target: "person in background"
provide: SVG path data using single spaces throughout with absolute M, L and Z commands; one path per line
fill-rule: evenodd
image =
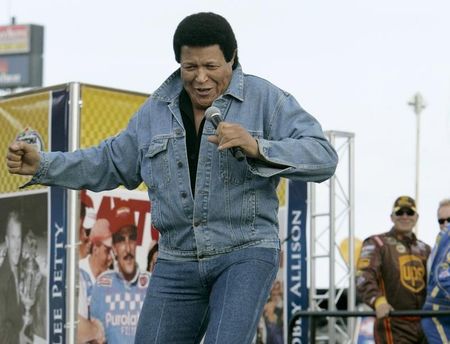
M 19 293 L 20 269 L 22 246 L 22 221 L 19 216 L 19 213 L 15 211 L 10 211 L 6 220 L 6 233 L 5 240 L 7 252 L 6 257 L 0 269 L 0 344 L 18 344 L 21 330 L 23 325 L 22 312 L 22 305 Z
M 47 313 L 48 298 L 47 293 L 48 272 L 47 251 L 48 246 L 47 241 L 47 236 L 41 236 L 36 237 L 37 244 L 36 261 L 39 267 L 39 272 L 41 276 L 39 284 L 36 293 L 36 300 L 32 308 L 33 326 L 33 334 L 43 341 L 47 340 L 47 317 L 42 315 Z
M 137 228 L 135 224 L 134 214 L 129 207 L 119 207 L 113 211 L 113 216 L 110 220 L 112 232 L 113 250 L 116 260 L 114 270 L 107 270 L 99 276 L 92 290 L 91 305 L 91 317 L 98 320 L 102 323 L 107 344 L 108 343 L 134 344 L 136 328 L 151 275 L 147 272 L 141 272 L 136 261 Z
M 98 339 L 97 335 L 98 331 L 101 327 L 99 323 L 91 320 L 90 311 L 90 302 L 93 286 L 98 276 L 103 272 L 107 270 L 112 263 L 113 259 L 112 252 L 112 237 L 110 229 L 110 222 L 106 219 L 102 218 L 96 220 L 89 234 L 90 246 L 90 254 L 79 261 L 80 287 L 78 301 L 78 316 L 79 324 L 77 330 L 78 336 L 77 340 L 81 343 L 87 342 L 93 339 L 93 336 Z
M 199 343 L 204 336 L 204 344 L 251 343 L 279 266 L 278 199 L 276 191 L 281 177 L 308 182 L 321 182 L 331 177 L 335 171 L 338 159 L 337 153 L 325 137 L 319 122 L 302 108 L 293 96 L 264 79 L 244 73 L 239 61 L 236 37 L 228 21 L 216 13 L 202 12 L 185 17 L 177 26 L 173 39 L 174 54 L 179 67 L 149 98 L 133 117 L 124 131 L 97 146 L 72 152 L 38 152 L 25 142 L 12 142 L 6 155 L 9 173 L 34 176 L 28 184 L 58 185 L 74 189 L 107 190 L 123 185 L 132 190 L 145 181 L 152 206 L 152 223 L 159 231 L 159 254 L 142 310 L 136 335 L 136 343 L 159 343 L 170 344 Z M 204 118 L 207 111 L 214 120 Z
M 80 211 L 79 234 L 79 239 L 80 243 L 79 248 L 79 259 L 83 259 L 89 255 L 91 249 L 90 245 L 89 234 L 95 222 L 96 218 L 96 214 L 93 203 L 92 199 L 87 194 L 85 189 L 80 192 Z
M 437 218 L 438 216 L 438 222 L 440 229 L 441 230 L 445 230 L 447 229 L 449 224 L 450 224 L 450 199 L 445 199 L 440 202 L 438 209 Z
M 92 344 L 101 344 L 106 342 L 104 330 L 102 323 L 97 319 L 89 318 L 91 319 L 86 318 L 79 313 L 78 316 L 77 333 L 76 340 L 77 344 L 83 344 L 87 343 Z M 83 300 L 79 300 L 79 307 L 89 309 L 86 298 L 81 299 Z M 85 286 L 84 283 L 80 283 L 79 295 L 83 295 L 87 292 L 84 290 Z M 90 311 L 88 316 L 90 317 Z
M 7 255 L 7 251 L 6 242 L 1 242 L 0 245 L 0 266 L 2 265 L 4 260 Z
M 38 260 L 39 250 L 47 252 L 46 241 L 47 237 L 38 237 L 28 225 L 27 233 L 22 237 L 21 272 L 21 276 L 19 285 L 23 316 L 23 326 L 20 335 L 20 340 L 21 344 L 32 343 L 36 340 L 45 340 L 46 332 L 46 317 L 41 315 L 46 314 L 47 296 L 47 282 L 46 273 L 42 272 L 40 263 L 44 262 Z M 39 246 L 45 246 L 40 249 Z
M 428 262 L 428 280 L 426 300 L 423 309 L 427 311 L 436 310 L 450 310 L 450 199 L 444 199 L 439 204 L 437 214 L 438 222 L 440 230 Z M 435 344 L 442 343 L 450 343 L 450 316 L 441 316 L 439 317 L 423 317 L 421 321 L 422 326 L 429 343 Z
M 280 280 L 276 280 L 273 285 L 270 293 L 270 297 L 267 303 L 265 304 L 263 314 L 265 322 L 266 327 L 267 343 L 274 344 L 284 344 L 283 335 L 283 289 L 282 284 Z
M 420 323 L 420 317 L 389 317 L 389 311 L 394 310 L 420 310 L 425 300 L 426 286 L 426 261 L 430 253 L 430 246 L 419 240 L 412 231 L 418 220 L 418 215 L 415 200 L 408 196 L 400 196 L 395 200 L 391 215 L 393 226 L 389 232 L 372 236 L 364 240 L 357 266 L 357 291 L 364 302 L 376 311 L 376 320 L 374 326 L 375 343 L 427 343 Z
M 152 273 L 157 260 L 158 254 L 158 244 L 156 241 L 151 247 L 147 256 L 147 266 L 146 271 Z

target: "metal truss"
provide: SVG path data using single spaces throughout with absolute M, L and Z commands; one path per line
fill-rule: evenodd
M 338 303 L 342 309 L 342 302 L 348 311 L 355 311 L 355 283 L 354 202 L 354 133 L 327 130 L 325 133 L 332 146 L 337 150 L 339 161 L 335 175 L 327 181 L 321 184 L 309 183 L 309 258 L 308 262 L 309 280 L 309 310 L 314 311 L 326 310 L 331 311 L 337 310 Z M 349 319 L 329 317 L 322 320 L 322 328 L 315 329 L 316 338 L 311 338 L 311 342 L 318 343 L 351 343 L 354 332 L 355 322 L 353 318 Z

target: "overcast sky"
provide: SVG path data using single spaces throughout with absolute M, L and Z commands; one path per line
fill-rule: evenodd
M 419 237 L 432 244 L 437 233 L 436 210 L 439 200 L 450 195 L 450 40 L 450 2 L 433 0 L 326 1 L 322 0 L 268 1 L 246 0 L 201 1 L 173 0 L 161 1 L 69 0 L 0 0 L 0 24 L 9 24 L 11 16 L 15 16 L 18 24 L 39 24 L 45 27 L 44 85 L 49 86 L 74 81 L 149 93 L 153 92 L 177 66 L 172 52 L 172 35 L 179 21 L 187 15 L 201 11 L 214 11 L 226 17 L 233 27 L 238 40 L 239 58 L 245 72 L 263 77 L 294 95 L 303 107 L 320 121 L 324 130 L 338 130 L 355 133 L 355 201 L 356 235 L 361 239 L 371 234 L 389 230 L 391 224 L 389 216 L 394 199 L 403 193 L 414 196 L 416 120 L 412 108 L 406 104 L 417 91 L 421 92 L 428 105 L 422 114 L 420 174 Z

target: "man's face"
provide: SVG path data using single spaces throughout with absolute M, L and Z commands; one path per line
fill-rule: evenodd
M 446 205 L 439 208 L 438 213 L 438 220 L 439 220 L 444 223 L 439 223 L 440 229 L 442 230 L 447 227 L 450 223 L 448 220 L 450 217 L 450 205 Z
M 234 58 L 227 62 L 218 44 L 205 47 L 198 47 L 182 46 L 180 55 L 181 75 L 185 89 L 189 96 L 193 105 L 194 109 L 204 110 L 212 105 L 213 101 L 219 97 L 227 88 L 230 82 L 232 75 L 232 67 Z
M 418 218 L 418 213 L 408 208 L 402 208 L 397 211 L 391 214 L 391 219 L 394 224 L 395 229 L 399 232 L 404 233 L 408 233 L 412 231 L 417 222 Z
M 6 243 L 9 261 L 12 266 L 17 266 L 19 262 L 21 254 L 22 242 L 22 224 L 15 219 L 10 219 L 7 225 L 6 233 Z
M 92 256 L 93 254 L 95 264 L 103 271 L 107 270 L 110 265 L 112 264 L 113 260 L 113 258 L 111 252 L 111 247 L 106 246 L 102 243 L 98 244 L 100 245 L 94 245 L 93 247 Z
M 137 234 L 135 228 L 129 226 L 122 228 L 119 232 L 114 234 L 113 239 L 113 247 L 116 258 L 118 263 L 119 269 L 123 275 L 126 280 L 131 280 L 134 276 L 137 268 L 135 258 L 136 246 Z

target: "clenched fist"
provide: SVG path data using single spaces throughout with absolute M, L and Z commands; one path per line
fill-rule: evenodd
M 388 303 L 382 303 L 375 308 L 376 314 L 377 319 L 381 319 L 386 317 L 389 316 L 390 311 L 394 310 L 393 309 L 393 307 Z
M 39 167 L 40 161 L 40 156 L 34 145 L 29 144 L 21 141 L 15 141 L 9 145 L 7 154 L 6 158 L 6 162 L 9 173 L 13 174 L 24 175 L 34 175 L 37 171 Z

